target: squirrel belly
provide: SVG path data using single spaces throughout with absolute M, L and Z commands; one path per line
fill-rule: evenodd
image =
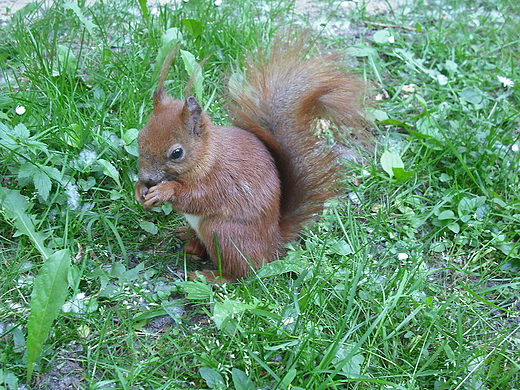
M 202 217 L 198 215 L 183 213 L 183 217 L 185 218 L 189 225 L 195 232 L 196 234 L 197 232 L 198 234 L 200 221 Z
M 211 259 L 231 279 L 244 277 L 267 262 L 275 260 L 284 243 L 296 238 L 305 224 L 319 215 L 326 200 L 336 196 L 341 169 L 335 148 L 327 147 L 316 130 L 317 121 L 325 120 L 334 125 L 335 132 L 347 137 L 364 138 L 365 117 L 362 105 L 366 86 L 358 77 L 344 70 L 337 55 L 327 55 L 307 58 L 308 52 L 301 39 L 291 45 L 279 41 L 267 52 L 254 53 L 247 62 L 243 77 L 238 77 L 229 89 L 229 111 L 234 127 L 216 126 L 202 109 L 196 98 L 190 97 L 183 101 L 172 98 L 165 91 L 164 82 L 175 53 L 170 54 L 161 69 L 158 86 L 153 97 L 154 107 L 150 118 L 139 134 L 139 179 L 134 188 L 136 198 L 147 210 L 169 201 L 177 212 L 183 214 Z

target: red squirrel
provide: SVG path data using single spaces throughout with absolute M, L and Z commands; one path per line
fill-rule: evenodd
M 341 131 L 347 128 L 361 136 L 365 116 L 362 105 L 366 85 L 357 76 L 345 71 L 338 55 L 323 55 L 305 59 L 308 50 L 301 39 L 295 43 L 277 42 L 268 53 L 257 53 L 248 59 L 243 75 L 229 85 L 229 110 L 233 127 L 214 125 L 194 96 L 178 101 L 166 93 L 164 83 L 173 55 L 164 62 L 153 98 L 153 112 L 138 136 L 139 162 L 138 181 L 135 186 L 135 198 L 148 210 L 169 201 L 177 212 L 183 214 L 194 232 L 186 252 L 200 254 L 205 250 L 222 274 L 223 281 L 232 281 L 243 277 L 279 256 L 284 243 L 296 239 L 303 226 L 319 214 L 325 201 L 337 194 L 336 188 L 341 169 L 335 149 L 327 146 L 317 132 L 317 122 L 322 119 L 329 120 Z M 205 275 L 209 281 L 214 281 L 214 274 L 206 270 Z

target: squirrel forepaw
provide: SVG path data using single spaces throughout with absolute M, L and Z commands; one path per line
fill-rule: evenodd
M 134 190 L 134 194 L 136 199 L 139 203 L 143 203 L 145 199 L 145 197 L 148 192 L 148 188 L 143 182 L 139 181 L 135 183 Z
M 148 189 L 148 191 L 144 197 L 143 206 L 147 211 L 166 202 L 171 201 L 174 196 L 173 190 L 169 184 L 169 182 L 163 182 L 165 183 L 160 183 Z

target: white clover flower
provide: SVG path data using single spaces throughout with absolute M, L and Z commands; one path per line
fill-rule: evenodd
M 22 115 L 26 112 L 26 108 L 24 106 L 20 105 L 18 106 L 17 106 L 15 110 L 16 114 L 21 115 Z
M 395 39 L 394 36 L 389 36 L 388 38 L 388 42 L 392 44 L 395 43 Z
M 439 84 L 440 85 L 442 86 L 448 84 L 449 78 L 442 74 L 438 74 L 440 75 L 437 75 L 437 80 Z
M 221 5 L 222 4 L 222 0 L 215 0 L 214 3 L 215 6 L 217 7 Z
M 398 253 L 398 259 L 402 261 L 405 260 L 407 260 L 409 257 L 410 256 L 406 253 Z
M 64 303 L 61 309 L 63 312 L 72 313 L 85 313 L 86 307 L 86 295 L 83 293 L 78 293 L 75 297 L 71 297 L 69 300 Z
M 501 76 L 497 76 L 499 82 L 501 82 L 505 88 L 510 88 L 514 87 L 514 81 L 506 77 Z
M 295 322 L 295 319 L 292 317 L 288 317 L 282 320 L 282 324 L 286 326 Z
M 518 152 L 520 151 L 520 147 L 519 144 L 516 143 L 511 146 L 511 150 L 514 152 Z
M 91 165 L 96 160 L 98 156 L 96 152 L 86 149 L 85 149 L 81 151 L 79 155 L 79 159 L 87 166 Z
M 69 205 L 70 209 L 75 210 L 79 209 L 80 205 L 80 195 L 78 191 L 78 186 L 75 184 L 68 183 L 66 187 L 66 195 L 68 196 L 67 203 Z

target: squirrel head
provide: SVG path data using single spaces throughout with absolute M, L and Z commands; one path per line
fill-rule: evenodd
M 207 143 L 208 132 L 206 128 L 210 123 L 195 97 L 189 97 L 184 101 L 174 99 L 167 94 L 161 85 L 154 93 L 154 107 L 150 118 L 145 126 L 140 130 L 138 139 L 139 159 L 139 179 L 145 186 L 149 188 L 162 182 L 200 176 L 200 170 L 203 165 L 204 147 Z

